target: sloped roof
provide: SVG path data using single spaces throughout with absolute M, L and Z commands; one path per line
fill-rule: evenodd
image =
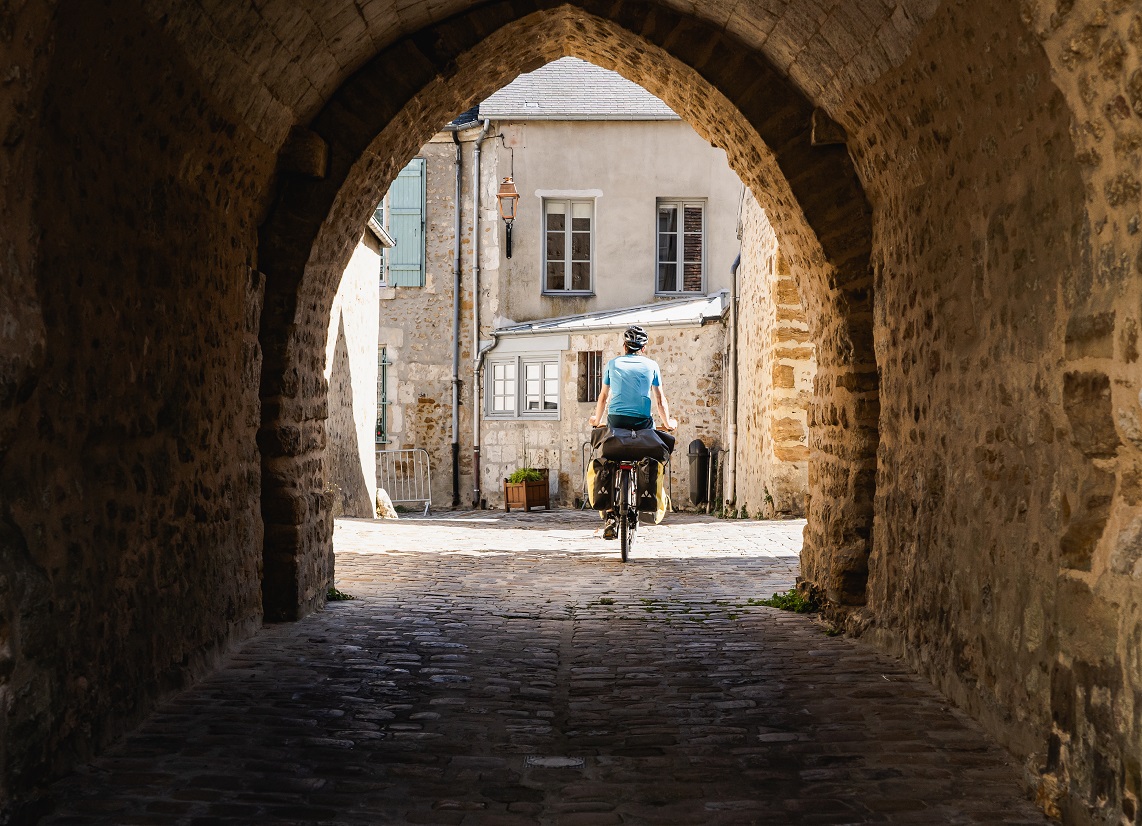
M 496 337 L 547 334 L 568 334 L 623 329 L 636 324 L 647 328 L 701 326 L 708 323 L 721 321 L 729 306 L 729 295 L 727 289 L 717 293 L 666 301 L 650 305 L 533 321 L 509 326 L 492 331 Z
M 521 120 L 677 120 L 679 116 L 660 100 L 638 85 L 613 72 L 574 57 L 564 57 L 518 78 L 486 99 L 479 107 L 479 118 Z

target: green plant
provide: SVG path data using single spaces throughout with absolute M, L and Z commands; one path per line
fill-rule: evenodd
M 597 604 L 602 605 L 611 605 L 615 604 L 615 600 L 612 598 L 606 597 L 598 599 Z
M 334 586 L 330 586 L 327 595 L 327 602 L 354 600 L 355 597 L 339 590 Z
M 767 486 L 763 486 L 764 497 L 763 498 L 764 503 L 770 507 L 770 508 L 774 508 L 775 506 L 774 500 L 771 494 L 768 490 Z
M 542 475 L 539 470 L 529 467 L 524 468 L 520 468 L 512 472 L 507 478 L 508 482 L 514 484 L 538 481 L 542 480 Z
M 811 597 L 807 597 L 797 590 L 794 589 L 786 592 L 779 592 L 767 599 L 758 600 L 756 604 L 799 613 L 810 613 L 816 611 L 820 608 Z

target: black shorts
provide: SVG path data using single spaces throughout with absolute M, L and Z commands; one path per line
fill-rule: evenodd
M 614 414 L 609 414 L 607 418 L 607 424 L 612 429 L 616 428 L 632 430 L 652 429 L 654 425 L 652 417 L 645 417 L 641 418 Z

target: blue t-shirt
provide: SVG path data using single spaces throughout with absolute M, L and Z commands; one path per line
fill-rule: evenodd
M 655 361 L 640 355 L 623 355 L 613 359 L 606 365 L 603 376 L 603 384 L 609 385 L 611 394 L 608 404 L 608 414 L 640 418 L 650 417 L 652 408 L 650 395 L 652 387 L 661 386 L 659 367 Z

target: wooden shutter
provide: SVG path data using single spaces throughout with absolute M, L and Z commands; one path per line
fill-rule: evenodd
M 425 285 L 425 215 L 426 193 L 426 161 L 422 158 L 415 158 L 399 174 L 389 191 L 388 201 L 389 213 L 389 231 L 395 242 L 394 246 L 389 252 L 389 283 L 393 286 L 409 286 L 420 287 Z

